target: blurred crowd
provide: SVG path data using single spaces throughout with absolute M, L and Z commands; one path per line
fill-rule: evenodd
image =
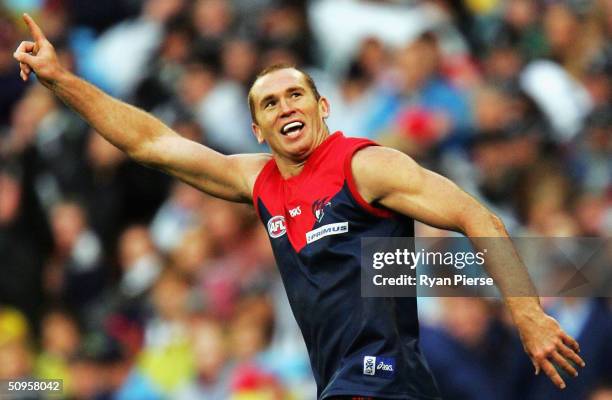
M 36 82 L 22 83 L 11 53 L 27 36 L 19 15 L 26 10 L 37 19 L 66 67 L 118 97 L 153 113 L 183 136 L 226 153 L 267 151 L 252 136 L 246 94 L 254 75 L 265 66 L 282 62 L 306 67 L 331 103 L 330 130 L 370 138 L 406 152 L 423 165 L 449 177 L 501 216 L 513 236 L 610 236 L 612 226 L 612 0 L 467 0 L 463 1 L 255 0 L 2 0 L 0 8 L 0 379 L 26 377 L 64 379 L 66 399 L 314 399 L 316 391 L 304 346 L 282 288 L 265 232 L 251 208 L 211 198 L 180 182 L 131 162 Z M 422 345 L 445 399 L 612 399 L 612 315 L 609 300 L 584 298 L 544 299 L 545 307 L 580 344 L 587 367 L 559 393 L 545 377 L 536 377 L 505 311 L 497 301 L 474 298 L 421 299 Z M 420 236 L 447 235 L 422 225 L 417 228 Z

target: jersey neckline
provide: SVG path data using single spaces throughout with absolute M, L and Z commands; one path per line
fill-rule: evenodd
M 312 167 L 312 165 L 316 165 L 316 160 L 321 157 L 324 152 L 331 144 L 336 139 L 343 136 L 343 133 L 339 130 L 328 136 L 320 145 L 316 147 L 310 155 L 305 162 L 303 169 L 296 175 L 288 178 L 283 178 L 281 174 L 275 159 L 273 159 L 276 169 L 280 176 L 282 181 L 286 183 L 292 183 L 297 181 L 303 177 Z

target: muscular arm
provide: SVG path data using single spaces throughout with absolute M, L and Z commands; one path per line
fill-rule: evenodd
M 578 345 L 573 338 L 563 332 L 556 321 L 544 314 L 528 274 L 518 256 L 501 220 L 473 198 L 449 180 L 433 172 L 420 167 L 416 162 L 404 154 L 392 149 L 381 147 L 367 147 L 356 153 L 352 161 L 352 170 L 359 192 L 366 201 L 378 204 L 433 226 L 462 233 L 468 236 L 477 249 L 487 248 L 486 268 L 500 290 L 520 333 L 526 351 L 531 358 L 537 373 L 542 368 L 558 387 L 563 388 L 565 384 L 551 363 L 553 361 L 572 375 L 578 374 L 565 358 L 583 366 L 583 362 L 576 353 Z
M 262 154 L 226 156 L 202 145 L 182 137 L 151 115 L 137 108 L 113 98 L 92 85 L 67 71 L 59 64 L 52 45 L 47 41 L 40 29 L 29 16 L 24 16 L 25 20 L 35 41 L 22 43 L 14 54 L 15 58 L 20 61 L 22 79 L 27 80 L 30 72 L 34 72 L 42 84 L 48 88 L 66 104 L 78 113 L 98 132 L 106 139 L 138 162 L 164 171 L 212 195 L 231 201 L 249 202 L 251 198 L 251 192 L 256 176 L 270 156 Z
M 260 154 L 225 156 L 205 146 L 182 137 L 151 115 L 137 108 L 113 98 L 87 82 L 67 72 L 63 71 L 50 85 L 50 89 L 64 102 L 78 113 L 105 138 L 138 162 L 164 171 L 214 196 L 233 201 L 250 202 L 252 185 L 257 174 L 270 156 Z

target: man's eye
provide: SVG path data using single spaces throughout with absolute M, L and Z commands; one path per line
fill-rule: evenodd
M 275 102 L 274 101 L 270 101 L 265 104 L 265 108 L 269 108 L 275 105 Z
M 301 93 L 297 92 L 293 92 L 295 93 L 292 93 L 292 97 L 295 98 L 301 97 Z

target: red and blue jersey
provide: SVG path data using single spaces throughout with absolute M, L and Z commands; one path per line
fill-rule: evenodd
M 274 254 L 293 312 L 306 343 L 320 399 L 334 396 L 355 395 L 394 399 L 439 399 L 435 383 L 419 347 L 416 298 L 378 298 L 361 296 L 361 237 L 407 237 L 415 235 L 413 220 L 383 208 L 372 206 L 358 194 L 351 170 L 351 158 L 359 149 L 376 144 L 366 139 L 348 138 L 337 131 L 315 149 L 298 175 L 287 179 L 282 177 L 273 158 L 264 166 L 255 183 L 253 197 L 255 209 L 268 231 Z

